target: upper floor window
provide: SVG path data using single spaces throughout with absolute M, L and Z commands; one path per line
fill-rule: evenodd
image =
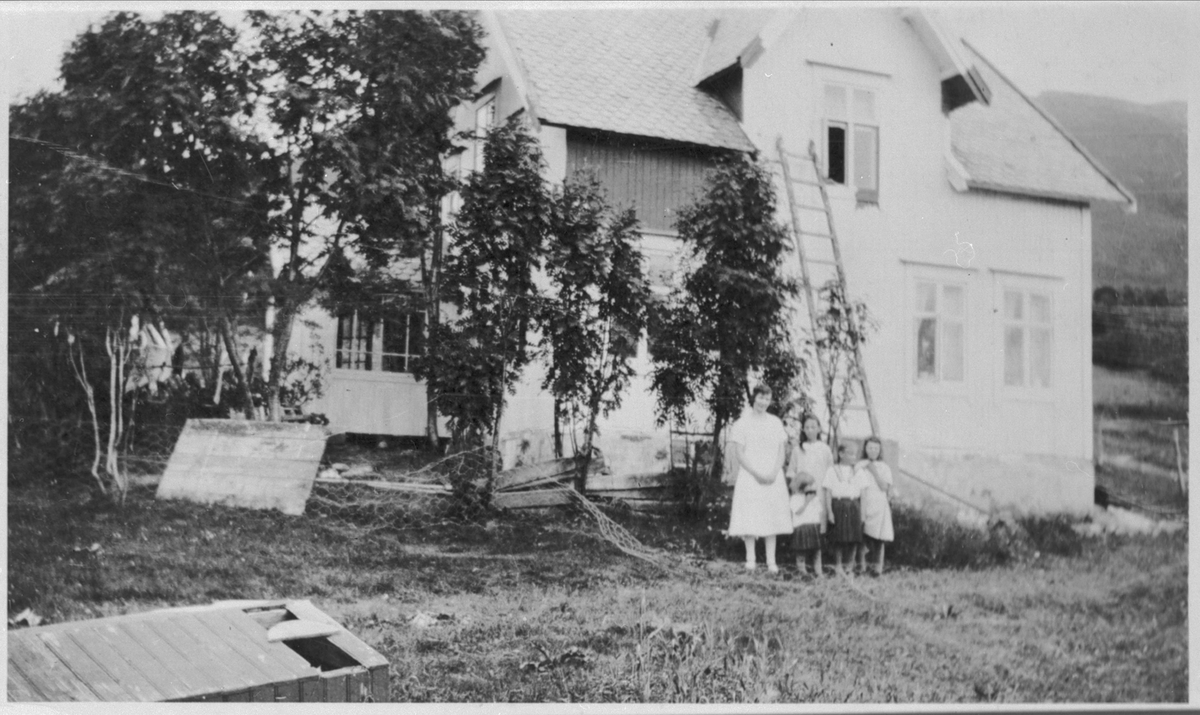
M 489 94 L 483 98 L 476 108 L 474 124 L 475 134 L 475 140 L 473 170 L 477 172 L 482 170 L 484 166 L 484 144 L 488 130 L 496 123 L 496 109 L 495 94 Z
M 338 317 L 337 339 L 335 357 L 335 367 L 344 369 L 391 372 L 411 372 L 411 361 L 423 353 L 425 315 L 421 310 L 407 310 L 394 313 L 378 320 L 363 319 L 356 311 L 348 312 Z
M 875 91 L 838 84 L 824 84 L 824 127 L 825 155 L 827 159 L 826 174 L 829 181 L 853 187 L 860 202 L 878 203 L 879 179 L 879 125 Z
M 918 383 L 963 383 L 965 375 L 965 286 L 958 284 L 941 283 L 922 280 L 915 283 L 915 303 L 913 329 L 915 333 L 915 378 Z
M 1003 300 L 1002 326 L 1003 332 L 1003 383 L 1005 387 L 1047 389 L 1051 387 L 1053 342 L 1051 294 L 1047 293 L 1006 287 L 1002 290 Z

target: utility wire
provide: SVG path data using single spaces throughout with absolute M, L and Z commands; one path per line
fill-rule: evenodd
M 70 159 L 88 164 L 102 170 L 143 183 L 154 185 L 238 205 L 246 205 L 247 202 L 191 189 L 172 182 L 165 182 L 153 179 L 142 174 L 115 167 L 102 160 L 91 157 L 68 147 L 43 140 L 9 134 L 9 139 L 23 142 L 36 146 L 54 151 Z

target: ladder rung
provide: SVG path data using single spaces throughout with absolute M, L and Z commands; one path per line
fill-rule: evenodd
M 819 259 L 806 259 L 805 263 L 813 263 L 823 265 L 829 265 L 834 266 L 838 265 L 836 261 L 831 260 Z
M 823 186 L 823 184 L 819 182 L 815 182 L 801 179 L 792 178 L 790 182 L 794 183 L 817 187 Z
M 815 211 L 826 212 L 826 208 L 819 206 L 814 206 L 801 204 L 797 204 L 796 207 L 800 209 L 805 209 Z
M 803 230 L 799 232 L 802 235 L 823 238 L 828 238 L 832 239 L 834 237 L 830 234 L 826 234 L 804 231 Z

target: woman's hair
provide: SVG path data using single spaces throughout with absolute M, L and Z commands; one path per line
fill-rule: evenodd
M 867 445 L 873 442 L 879 445 L 880 451 L 878 460 L 883 461 L 884 457 L 882 442 L 880 438 L 874 435 L 873 435 L 864 440 L 862 447 L 860 458 L 865 459 L 870 459 L 867 452 Z
M 803 444 L 809 441 L 805 432 L 804 428 L 806 424 L 810 419 L 816 421 L 818 425 L 818 433 L 820 429 L 820 420 L 813 414 L 809 413 L 804 415 L 800 418 L 799 427 L 800 425 L 799 443 Z
M 759 395 L 764 394 L 770 396 L 773 394 L 772 390 L 766 383 L 759 383 L 752 389 L 751 398 L 752 403 Z

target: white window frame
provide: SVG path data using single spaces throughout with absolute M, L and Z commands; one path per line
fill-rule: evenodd
M 471 119 L 473 128 L 474 136 L 472 154 L 472 171 L 479 172 L 484 168 L 484 147 L 487 131 L 497 123 L 496 92 L 490 92 L 485 94 L 475 103 Z
M 829 178 L 832 172 L 829 132 L 831 126 L 843 125 L 845 134 L 845 145 L 843 151 L 843 168 L 844 182 L 830 182 L 852 191 L 858 203 L 879 204 L 881 177 L 880 167 L 881 161 L 883 92 L 880 87 L 864 82 L 848 81 L 839 77 L 820 77 L 817 84 L 819 88 L 820 130 L 824 175 Z M 873 158 L 874 187 L 859 187 L 857 178 L 860 173 L 858 163 L 858 129 L 872 129 L 875 135 Z M 827 94 L 830 88 L 840 89 L 844 94 L 845 115 L 832 116 L 827 102 Z M 855 92 L 870 94 L 873 116 L 868 117 L 856 108 Z
M 351 311 L 335 317 L 334 358 L 334 371 L 344 375 L 412 375 L 411 360 L 419 355 L 424 345 L 424 339 L 420 346 L 414 346 L 409 325 L 415 316 L 421 316 L 423 331 L 425 316 L 424 310 L 397 311 L 388 319 L 379 318 L 371 323 L 369 332 L 359 337 L 363 324 L 357 311 Z M 387 324 L 401 317 L 405 322 L 405 345 L 402 352 L 384 350 Z M 351 334 L 355 343 L 363 339 L 367 344 L 342 347 L 342 321 L 348 318 L 351 322 Z M 404 361 L 403 370 L 385 369 L 385 358 L 399 358 Z
M 904 378 L 911 391 L 917 394 L 939 394 L 964 396 L 968 394 L 972 374 L 971 355 L 972 336 L 971 315 L 971 281 L 959 271 L 948 267 L 944 268 L 916 267 L 910 266 L 905 285 L 904 314 L 905 345 Z M 921 352 L 920 335 L 921 320 L 935 319 L 934 351 L 936 375 L 932 378 L 922 377 L 919 372 Z M 945 379 L 943 371 L 946 365 L 948 330 L 949 325 L 957 325 L 961 332 L 960 344 L 962 373 L 960 379 Z M 918 290 L 920 285 L 932 285 L 935 290 L 934 311 L 927 311 L 918 301 Z M 957 315 L 950 313 L 947 289 L 961 291 L 961 313 Z
M 997 274 L 995 278 L 994 296 L 995 336 L 996 345 L 995 377 L 998 393 L 1006 398 L 1053 400 L 1060 377 L 1057 373 L 1057 357 L 1060 350 L 1056 312 L 1058 307 L 1055 298 L 1062 281 L 1050 278 L 1036 278 Z M 1010 384 L 1008 378 L 1008 335 L 1015 330 L 1022 336 L 1022 353 L 1020 357 L 1022 380 L 1020 384 Z M 1035 384 L 1034 336 L 1039 333 L 1047 336 L 1049 345 L 1048 366 L 1048 384 Z M 1019 297 L 1020 317 L 1013 316 L 1009 299 L 1010 293 Z M 1034 313 L 1034 298 L 1042 299 L 1045 305 L 1040 318 Z

